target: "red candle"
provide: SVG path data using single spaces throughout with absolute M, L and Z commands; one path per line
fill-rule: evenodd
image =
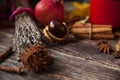
M 91 6 L 90 17 L 92 24 L 106 24 L 110 25 L 111 24 L 112 25 L 114 30 L 119 29 L 120 29 L 120 0 L 91 0 Z

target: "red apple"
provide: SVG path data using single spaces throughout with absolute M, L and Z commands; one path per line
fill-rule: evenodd
M 41 0 L 40 3 L 39 1 L 35 7 L 35 16 L 38 21 L 43 24 L 47 25 L 51 22 L 49 21 L 58 20 L 62 22 L 64 18 L 64 9 L 63 5 L 60 0 Z

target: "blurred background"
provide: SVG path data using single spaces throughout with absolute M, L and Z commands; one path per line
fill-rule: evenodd
M 64 3 L 65 9 L 65 15 L 67 15 L 71 18 L 74 16 L 79 16 L 83 18 L 85 18 L 88 14 L 89 16 L 89 8 L 90 4 L 89 6 L 89 0 L 64 0 L 65 4 Z M 15 8 L 13 2 L 12 4 L 12 0 L 0 0 L 0 26 L 6 27 L 7 26 L 11 25 L 11 22 L 9 22 L 9 18 L 10 14 L 14 11 Z M 41 0 L 29 0 L 31 6 L 34 10 L 34 6 Z
M 85 1 L 88 2 L 91 0 L 64 0 L 67 1 L 74 1 L 85 2 Z

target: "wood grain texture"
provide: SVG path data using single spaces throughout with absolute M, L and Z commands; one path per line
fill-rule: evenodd
M 111 55 L 106 55 L 102 53 L 97 52 L 97 48 L 96 43 L 98 41 L 90 40 L 82 40 L 70 39 L 66 44 L 62 45 L 61 44 L 53 46 L 54 47 L 48 48 L 48 50 L 52 56 L 53 56 L 54 60 L 53 64 L 48 68 L 48 72 L 40 74 L 36 74 L 31 72 L 26 71 L 25 73 L 21 75 L 8 73 L 0 71 L 0 80 L 120 80 L 120 59 L 116 59 Z M 7 29 L 7 31 L 5 30 L 0 30 L 0 52 L 4 50 L 8 47 L 12 45 L 13 46 L 12 42 L 12 38 L 14 31 L 14 29 Z M 17 62 L 17 60 L 18 54 L 15 53 L 2 63 L 0 64 L 2 65 L 17 66 L 21 66 L 23 65 L 19 62 Z M 109 40 L 109 42 L 113 48 L 117 41 L 115 40 Z

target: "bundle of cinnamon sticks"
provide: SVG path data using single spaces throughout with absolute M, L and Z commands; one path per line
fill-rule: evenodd
M 91 37 L 91 39 L 114 39 L 114 34 L 112 32 L 112 25 L 92 25 L 89 23 L 82 24 L 80 23 L 77 23 L 73 24 L 73 25 L 71 29 L 71 33 L 75 35 L 75 37 L 79 38 L 80 39 L 87 39 Z

